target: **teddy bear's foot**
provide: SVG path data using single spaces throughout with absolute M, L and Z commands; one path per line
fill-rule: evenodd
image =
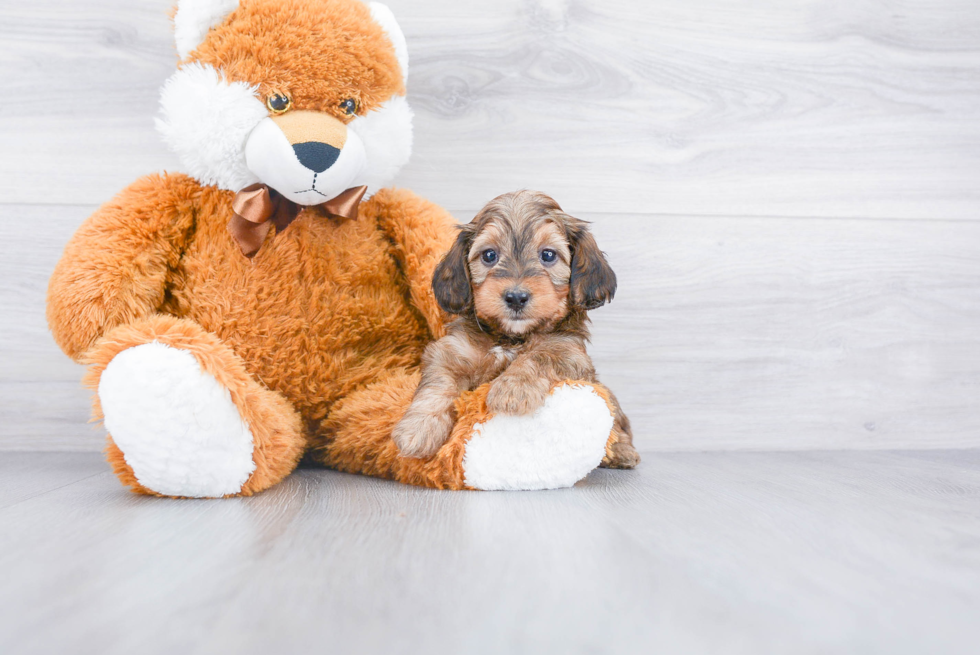
M 158 343 L 148 343 L 124 350 L 111 360 L 101 377 L 98 390 L 106 427 L 141 485 L 161 495 L 196 497 L 218 497 L 239 492 L 256 468 L 253 458 L 253 435 L 232 400 L 229 391 L 212 376 L 204 371 L 190 352 Z
M 88 356 L 91 366 L 87 382 L 97 391 L 95 414 L 102 417 L 111 437 L 106 455 L 121 481 L 141 493 L 185 497 L 218 497 L 237 494 L 249 495 L 275 484 L 295 468 L 305 446 L 301 419 L 284 397 L 256 383 L 245 370 L 242 360 L 217 338 L 190 320 L 156 316 L 112 330 Z
M 606 402 L 591 385 L 564 384 L 556 387 L 538 410 L 528 416 L 496 415 L 483 423 L 477 423 L 467 444 L 463 462 L 465 484 L 473 488 L 487 490 L 530 490 L 568 487 L 582 479 L 603 460 L 614 418 Z

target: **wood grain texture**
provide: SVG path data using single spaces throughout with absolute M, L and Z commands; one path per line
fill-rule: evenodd
M 636 423 L 640 447 L 655 450 L 958 447 L 980 445 L 980 268 L 975 257 L 980 245 L 980 14 L 971 0 L 764 1 L 503 0 L 493 3 L 446 0 L 390 0 L 411 48 L 410 99 L 417 112 L 415 156 L 399 180 L 466 219 L 492 195 L 522 186 L 551 192 L 569 212 L 595 221 L 600 244 L 609 252 L 622 284 L 615 304 L 595 313 L 594 358 Z M 38 1 L 0 6 L 0 75 L 12 100 L 0 112 L 0 356 L 0 449 L 99 450 L 104 433 L 87 424 L 89 395 L 77 384 L 82 372 L 55 349 L 43 319 L 46 281 L 65 242 L 83 218 L 140 174 L 177 166 L 152 130 L 158 90 L 176 61 L 166 16 L 171 0 Z
M 98 455 L 91 453 L 63 453 L 46 453 L 42 456 L 35 456 L 30 453 L 5 453 L 0 459 L 0 509 L 11 506 L 23 501 L 75 483 L 90 477 L 106 473 L 107 465 Z
M 609 215 L 586 215 L 621 279 L 615 302 L 594 312 L 593 353 L 602 380 L 613 388 L 636 425 L 642 448 L 689 450 L 728 448 L 786 449 L 980 446 L 980 271 L 976 254 L 980 245 L 980 226 L 972 222 L 928 222 L 746 218 L 730 219 Z
M 474 209 L 497 193 L 525 186 L 547 190 L 582 211 L 679 214 L 943 218 L 978 219 L 980 163 L 980 15 L 973 0 L 756 1 L 504 0 L 492 3 L 451 0 L 391 0 L 391 6 L 407 34 L 412 60 L 409 87 L 417 118 L 416 153 L 399 181 L 450 209 Z M 158 88 L 174 68 L 175 57 L 166 16 L 171 0 L 72 2 L 68 0 L 36 0 L 0 8 L 0 75 L 11 98 L 0 116 L 0 197 L 11 203 L 101 203 L 139 174 L 177 166 L 152 131 Z
M 965 221 L 811 220 L 784 218 L 709 218 L 603 214 L 581 214 L 594 223 L 593 230 L 620 278 L 615 302 L 592 313 L 594 323 L 592 353 L 602 379 L 616 392 L 634 423 L 638 446 L 657 450 L 864 448 L 939 448 L 980 446 L 980 268 L 975 257 L 980 245 L 980 223 Z M 79 385 L 82 370 L 58 351 L 46 329 L 43 301 L 47 278 L 65 240 L 92 207 L 0 205 L 0 239 L 14 246 L 0 263 L 0 277 L 10 281 L 0 289 L 0 418 L 0 449 L 100 450 L 104 432 L 88 424 L 89 394 Z
M 633 472 L 597 471 L 573 489 L 530 493 L 441 493 L 327 471 L 303 470 L 266 494 L 244 500 L 178 501 L 136 497 L 122 490 L 108 472 L 92 476 L 93 456 L 78 454 L 73 483 L 12 502 L 0 486 L 0 651 L 15 653 L 254 653 L 319 651 L 409 653 L 835 653 L 974 653 L 980 634 L 980 450 L 922 453 L 646 453 L 645 466 Z M 67 464 L 47 453 L 5 455 L 24 476 Z

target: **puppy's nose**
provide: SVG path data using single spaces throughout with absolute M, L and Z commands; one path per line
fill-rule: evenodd
M 529 292 L 523 289 L 512 289 L 505 292 L 503 298 L 506 304 L 511 310 L 516 311 L 522 310 L 531 297 Z
M 314 141 L 310 141 L 296 144 L 292 146 L 295 154 L 302 165 L 311 170 L 317 173 L 321 173 L 331 167 L 338 160 L 341 151 L 335 147 L 325 143 Z

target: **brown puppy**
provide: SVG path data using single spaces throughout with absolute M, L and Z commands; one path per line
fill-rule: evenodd
M 617 279 L 584 222 L 565 214 L 554 200 L 543 193 L 525 190 L 501 195 L 487 204 L 469 224 L 462 226 L 454 245 L 434 271 L 433 288 L 437 301 L 444 311 L 461 316 L 447 326 L 447 336 L 427 346 L 422 359 L 422 380 L 407 411 L 392 433 L 403 456 L 429 457 L 448 439 L 455 421 L 454 404 L 462 392 L 492 381 L 487 398 L 488 409 L 495 413 L 530 414 L 542 405 L 554 384 L 563 380 L 598 381 L 585 345 L 589 338 L 587 312 L 613 299 Z M 614 396 L 610 396 L 615 408 L 613 455 L 601 463 L 608 468 L 634 468 L 640 460 L 633 446 L 630 425 Z

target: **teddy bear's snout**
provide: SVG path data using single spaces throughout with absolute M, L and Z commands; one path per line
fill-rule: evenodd
M 316 173 L 321 173 L 329 168 L 336 162 L 340 155 L 340 149 L 322 142 L 311 141 L 309 142 L 299 143 L 292 146 L 297 158 L 302 165 Z
M 245 146 L 246 163 L 251 173 L 259 180 L 300 205 L 314 205 L 335 197 L 347 189 L 363 183 L 359 181 L 367 165 L 366 151 L 359 135 L 339 119 L 327 113 L 308 110 L 291 110 L 282 114 L 269 117 L 260 121 L 248 136 Z
M 316 173 L 322 173 L 332 166 L 338 159 L 348 139 L 347 128 L 345 124 L 328 114 L 305 110 L 298 110 L 277 116 L 272 119 L 291 145 L 297 159 L 304 167 Z

